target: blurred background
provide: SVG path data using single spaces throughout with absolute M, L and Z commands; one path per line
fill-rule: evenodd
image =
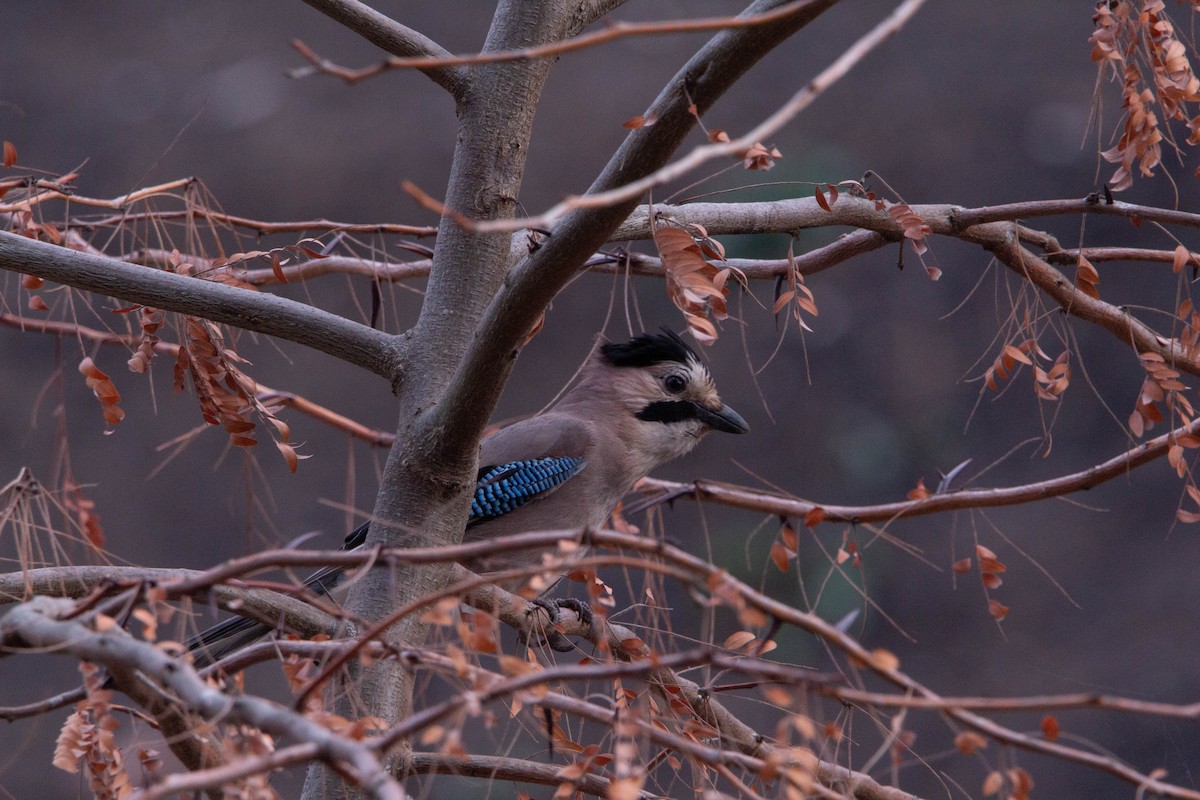
M 399 189 L 405 179 L 440 197 L 455 143 L 455 111 L 446 93 L 416 72 L 390 73 L 351 87 L 325 76 L 291 80 L 286 71 L 305 64 L 288 43 L 297 38 L 336 63 L 361 67 L 380 60 L 380 52 L 300 2 L 170 3 L 127 1 L 10 3 L 0 30 L 0 137 L 16 144 L 22 165 L 60 174 L 77 169 L 80 194 L 105 198 L 175 178 L 196 176 L 228 213 L 270 221 L 324 218 L 346 222 L 437 223 Z M 825 504 L 865 504 L 898 500 L 969 458 L 959 485 L 1007 487 L 1085 469 L 1133 446 L 1124 426 L 1144 376 L 1134 355 L 1110 335 L 1071 320 L 1073 384 L 1057 405 L 1038 405 L 1025 371 L 1000 395 L 979 390 L 1017 286 L 985 252 L 936 239 L 927 258 L 945 273 L 932 282 L 909 252 L 900 271 L 894 246 L 809 278 L 820 313 L 804 336 L 771 317 L 772 285 L 730 299 L 732 315 L 708 356 L 723 397 L 752 423 L 749 437 L 712 437 L 696 453 L 656 473 L 670 479 L 709 478 L 778 489 Z M 887 532 L 921 554 L 917 558 L 866 530 L 827 524 L 801 534 L 799 568 L 780 574 L 766 558 L 779 521 L 680 501 L 662 517 L 669 537 L 783 599 L 836 621 L 858 611 L 850 629 L 868 645 L 896 652 L 904 669 L 944 696 L 1103 692 L 1177 704 L 1200 700 L 1198 533 L 1173 521 L 1184 487 L 1164 461 L 1062 501 L 896 522 Z M 812 195 L 810 182 L 855 179 L 874 169 L 908 202 L 979 205 L 1087 195 L 1112 174 L 1094 155 L 1118 124 L 1119 95 L 1089 61 L 1092 3 L 930 1 L 918 16 L 771 141 L 784 155 L 770 173 L 729 171 L 681 193 L 737 201 Z M 308 458 L 292 476 L 270 446 L 232 452 L 222 431 L 206 430 L 173 459 L 170 443 L 202 423 L 193 395 L 172 393 L 170 364 L 160 360 L 147 378 L 125 370 L 127 353 L 0 327 L 0 483 L 27 467 L 51 485 L 69 446 L 71 472 L 97 507 L 115 563 L 196 569 L 313 531 L 330 547 L 371 507 L 383 453 L 291 411 L 282 413 Z M 705 35 L 625 39 L 563 57 L 553 71 L 538 115 L 521 202 L 532 213 L 587 187 L 626 133 L 620 123 L 642 112 Z M 568 380 L 600 331 L 617 339 L 640 327 L 683 326 L 657 278 L 622 282 L 593 274 L 576 280 L 548 311 L 545 330 L 525 349 L 496 417 L 501 420 L 535 412 Z M 972 760 L 953 751 L 953 731 L 933 714 L 908 716 L 917 738 L 899 766 L 899 786 L 926 797 L 976 796 L 987 768 L 1016 764 L 1031 771 L 1040 797 L 1134 792 L 1108 776 L 995 745 Z M 704 120 L 736 134 L 775 109 L 891 9 L 893 4 L 845 1 L 757 66 Z M 243 335 L 237 344 L 251 376 L 389 432 L 398 412 L 383 380 L 299 347 Z M 1200 786 L 1198 723 L 1076 710 L 1057 714 L 1069 744 L 1113 751 L 1143 771 L 1165 766 L 1172 781 Z M 0 727 L 0 797 L 78 796 L 79 779 L 48 767 L 62 713 Z M 478 50 L 489 23 L 492 4 L 462 0 L 454 3 L 379 2 L 375 6 L 459 53 Z M 1133 308 L 1174 308 L 1178 287 L 1166 264 L 1100 264 L 1102 298 Z M 26 702 L 69 688 L 78 676 L 68 659 L 0 661 L 0 706 Z M 1066 217 L 1035 222 L 1064 243 L 1175 247 L 1166 234 L 1122 220 Z M 1192 210 L 1197 198 L 1194 153 L 1123 193 L 1121 200 Z M 279 292 L 360 320 L 371 303 L 364 279 L 328 278 Z M 989 594 L 1012 610 L 996 625 L 976 572 L 956 577 L 949 565 L 972 553 L 979 541 L 1009 566 L 1002 586 Z M 110 435 L 75 365 L 91 354 L 121 390 L 126 418 Z M 621 8 L 625 20 L 733 14 L 737 3 L 667 0 Z M 388 324 L 397 330 L 413 322 L 422 297 L 416 283 L 383 290 Z M 825 668 L 823 648 L 794 630 L 783 632 L 779 659 Z M 786 236 L 724 237 L 729 255 L 780 258 Z M 863 549 L 861 568 L 832 569 L 828 557 L 847 537 Z M 4 311 L 26 314 L 17 279 L 0 274 Z M 76 302 L 79 322 L 103 327 L 115 302 L 101 299 L 94 314 Z M 1001 722 L 1036 735 L 1042 714 L 1009 714 Z M 844 231 L 803 232 L 797 249 L 809 249 Z M 402 259 L 394 239 L 360 239 Z M 717 641 L 737 629 L 733 619 L 717 619 Z M 856 767 L 871 754 L 851 748 L 842 762 Z M 1194 232 L 1175 230 L 1185 245 L 1199 250 Z M 461 792 L 483 796 L 482 782 L 464 782 Z M 1064 343 L 1042 342 L 1053 359 Z

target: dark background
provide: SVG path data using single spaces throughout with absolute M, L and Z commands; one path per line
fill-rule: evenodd
M 81 194 L 106 198 L 164 180 L 196 175 L 230 213 L 267 220 L 435 223 L 398 187 L 406 178 L 438 197 L 448 174 L 455 137 L 453 105 L 443 91 L 418 73 L 394 73 L 352 87 L 322 76 L 292 81 L 284 72 L 303 63 L 288 42 L 298 37 L 335 62 L 358 67 L 378 60 L 378 51 L 301 3 L 130 2 L 9 4 L 0 27 L 0 137 L 17 145 L 21 163 L 61 174 L 79 167 Z M 656 473 L 680 480 L 701 477 L 773 486 L 825 504 L 890 502 L 969 457 L 968 478 L 1013 451 L 974 485 L 1003 487 L 1084 469 L 1132 446 L 1123 427 L 1143 376 L 1132 353 L 1106 333 L 1060 319 L 1078 337 L 1073 384 L 1059 405 L 1037 407 L 1027 371 L 998 399 L 976 380 L 999 350 L 994 335 L 1019 287 L 980 250 L 936 239 L 929 257 L 945 274 L 932 283 L 909 252 L 902 272 L 893 247 L 808 279 L 822 313 L 802 340 L 792 325 L 772 360 L 781 329 L 769 314 L 772 286 L 753 285 L 755 298 L 731 298 L 732 319 L 708 355 L 723 395 L 753 426 L 748 437 L 713 437 L 695 454 Z M 677 504 L 664 518 L 671 537 L 784 599 L 835 620 L 859 608 L 852 630 L 869 646 L 892 649 L 904 669 L 943 695 L 1010 695 L 1084 691 L 1187 704 L 1198 699 L 1196 531 L 1172 524 L 1183 484 L 1158 462 L 1081 496 L 1033 505 L 894 523 L 887 532 L 921 551 L 923 561 L 861 529 L 850 532 L 865 550 L 862 570 L 848 569 L 890 624 L 830 567 L 825 554 L 842 543 L 843 525 L 802 534 L 801 571 L 781 576 L 765 558 L 778 523 L 747 513 Z M 1120 98 L 1088 61 L 1091 3 L 931 1 L 916 19 L 772 140 L 784 155 L 771 173 L 730 172 L 686 193 L 774 182 L 719 197 L 739 201 L 812 194 L 792 181 L 838 181 L 876 170 L 908 201 L 977 205 L 1085 195 L 1112 172 L 1095 158 L 1097 133 L 1088 116 L 1101 107 L 1100 139 L 1107 148 Z M 310 458 L 291 476 L 267 444 L 248 458 L 208 430 L 171 462 L 158 447 L 201 423 L 193 396 L 172 394 L 169 363 L 156 363 L 151 380 L 126 372 L 120 350 L 95 356 L 121 389 L 127 418 L 110 436 L 75 366 L 91 346 L 0 328 L 0 481 L 24 467 L 52 481 L 65 429 L 74 474 L 97 504 L 115 563 L 195 568 L 315 530 L 331 545 L 356 521 L 343 508 L 370 509 L 383 454 L 292 412 L 283 413 Z M 625 39 L 560 59 L 539 110 L 521 202 L 532 213 L 587 187 L 625 133 L 620 122 L 640 113 L 705 36 Z M 628 333 L 622 283 L 585 275 L 554 302 L 543 333 L 524 351 L 496 418 L 533 413 L 568 379 L 614 308 L 606 332 L 616 339 Z M 704 121 L 735 135 L 773 110 L 893 6 L 847 1 L 766 59 Z M 976 795 L 987 768 L 1017 763 L 1032 771 L 1040 797 L 1134 791 L 1100 774 L 992 745 L 978 762 L 949 753 L 954 732 L 931 715 L 908 715 L 920 733 L 913 750 L 929 759 L 903 768 L 900 786 L 930 797 Z M 238 342 L 252 376 L 387 431 L 398 415 L 385 382 L 319 354 L 245 335 Z M 1071 711 L 1058 715 L 1070 744 L 1112 750 L 1145 772 L 1162 765 L 1184 786 L 1200 784 L 1197 723 Z M 64 713 L 0 727 L 0 796 L 76 796 L 79 779 L 49 768 L 53 735 Z M 491 18 L 486 2 L 380 3 L 378 7 L 458 53 L 477 50 Z M 1178 288 L 1166 264 L 1101 264 L 1101 295 L 1112 303 L 1171 308 Z M 67 658 L 0 663 L 0 705 L 24 702 L 65 689 L 77 678 Z M 1002 626 L 991 621 L 976 572 L 956 579 L 948 565 L 972 551 L 976 537 L 1010 566 L 993 596 L 1012 609 Z M 367 283 L 333 278 L 282 292 L 358 319 L 370 301 Z M 1121 199 L 1191 209 L 1198 198 L 1188 163 L 1169 162 L 1179 195 L 1164 176 L 1138 182 Z M 1083 242 L 1172 248 L 1175 242 L 1155 230 L 1093 217 Z M 621 20 L 736 13 L 732 2 L 662 2 L 624 7 Z M 645 328 L 682 324 L 656 279 L 639 279 L 632 286 Z M 824 667 L 822 649 L 793 630 L 780 637 L 779 658 Z M 385 292 L 392 330 L 415 320 L 420 294 L 400 286 Z M 782 257 L 786 238 L 726 237 L 730 255 Z M 1038 221 L 1070 247 L 1081 239 L 1080 219 Z M 0 275 L 5 310 L 24 310 L 15 278 Z M 93 313 L 76 303 L 81 324 L 109 325 L 110 300 Z M 1036 732 L 1041 714 L 1003 716 L 1016 729 Z M 1053 418 L 1053 446 L 1025 444 Z M 829 231 L 803 234 L 801 250 L 829 240 Z M 719 616 L 718 641 L 737 626 Z M 394 243 L 362 237 L 398 258 Z M 1042 344 L 1054 358 L 1063 347 L 1049 336 Z M 851 748 L 851 767 L 871 755 Z M 1174 231 L 1194 250 L 1194 233 Z

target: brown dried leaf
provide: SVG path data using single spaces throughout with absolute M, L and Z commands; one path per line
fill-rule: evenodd
M 1057 739 L 1060 733 L 1060 727 L 1056 718 L 1051 715 L 1046 715 L 1041 722 L 1041 728 L 1044 738 L 1049 741 L 1053 741 Z
M 742 162 L 745 169 L 760 171 L 770 170 L 774 165 L 776 160 L 782 157 L 780 151 L 776 148 L 767 149 L 763 144 L 757 143 L 741 155 Z
M 1190 524 L 1200 522 L 1200 513 L 1187 511 L 1180 507 L 1176 512 L 1176 517 L 1181 523 Z
M 933 494 L 927 489 L 922 478 L 920 478 L 917 485 L 907 493 L 907 498 L 910 500 L 917 501 L 926 499 Z
M 798 536 L 794 529 L 789 524 L 785 523 L 780 527 L 780 541 L 789 551 L 796 552 L 798 548 Z
M 291 473 L 295 473 L 297 471 L 300 458 L 301 458 L 294 447 L 282 441 L 275 441 L 276 446 L 284 458 L 288 468 Z
M 972 731 L 965 731 L 959 733 L 955 738 L 955 747 L 965 755 L 971 755 L 987 747 L 988 741 L 981 735 Z
M 1002 621 L 1008 615 L 1010 608 L 993 599 L 988 603 L 989 614 L 998 621 Z
M 788 572 L 790 560 L 795 557 L 795 553 L 790 551 L 781 542 L 777 541 L 771 545 L 770 557 L 773 563 L 780 572 Z
M 882 648 L 878 648 L 871 651 L 870 656 L 870 663 L 872 667 L 882 670 L 894 670 L 899 669 L 900 665 L 899 659 L 894 653 Z
M 824 211 L 829 212 L 832 210 L 830 205 L 821 186 L 814 186 L 814 195 L 817 203 Z
M 14 144 L 7 140 L 3 140 L 3 166 L 6 168 L 14 166 L 18 160 L 17 150 Z
M 747 645 L 754 642 L 756 638 L 754 633 L 747 631 L 740 631 L 732 634 L 726 639 L 723 645 L 726 649 L 733 650 L 738 650 L 742 649 Z
M 1189 251 L 1181 244 L 1175 248 L 1173 258 L 1173 272 L 1177 273 L 1181 272 L 1183 268 L 1187 263 L 1190 257 Z

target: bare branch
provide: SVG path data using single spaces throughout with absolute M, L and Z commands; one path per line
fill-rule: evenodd
M 392 55 L 400 58 L 437 59 L 450 56 L 449 52 L 421 33 L 405 26 L 357 0 L 304 0 L 308 4 Z M 469 73 L 450 64 L 434 64 L 418 68 L 428 77 L 458 99 L 463 95 L 470 80 Z
M 414 752 L 407 757 L 404 772 L 412 774 L 446 774 L 480 778 L 490 781 L 501 780 L 550 786 L 558 786 L 564 783 L 561 765 L 541 763 L 513 757 L 473 755 L 450 755 L 427 752 Z M 600 775 L 585 774 L 571 781 L 579 791 L 601 798 L 608 798 L 610 782 Z M 647 799 L 653 795 L 643 792 L 641 796 Z
M 529 227 L 547 228 L 572 210 L 605 208 L 643 196 L 646 191 L 686 175 L 707 161 L 717 158 L 739 158 L 754 145 L 769 138 L 813 102 L 825 91 L 844 76 L 872 50 L 899 30 L 924 5 L 924 0 L 905 0 L 889 16 L 848 49 L 829 66 L 771 115 L 746 133 L 729 142 L 701 145 L 682 158 L 643 177 L 618 187 L 568 198 L 538 216 L 507 220 L 483 221 L 468 223 L 472 229 L 481 232 L 518 230 Z
M 71 226 L 83 230 L 129 224 L 148 220 L 163 221 L 204 219 L 222 225 L 245 228 L 261 235 L 278 233 L 337 230 L 349 233 L 406 235 L 420 237 L 436 235 L 436 227 L 406 225 L 390 223 L 342 223 L 322 218 L 304 221 L 269 222 L 223 213 L 189 200 L 185 192 L 199 182 L 194 178 L 181 178 L 167 183 L 142 188 L 121 196 L 109 199 L 88 197 L 76 194 L 67 187 L 53 181 L 40 181 L 34 184 L 32 193 L 15 202 L 0 203 L 0 214 L 10 214 L 29 210 L 33 207 L 54 200 L 69 201 L 71 206 L 95 207 L 122 211 L 118 215 L 97 218 L 73 217 L 68 221 Z M 156 210 L 140 212 L 128 211 L 132 204 L 165 196 L 188 205 L 185 209 L 173 211 Z M 185 195 L 176 194 L 183 189 Z
M 115 676 L 133 669 L 177 698 L 184 707 L 208 720 L 222 719 L 247 724 L 269 733 L 316 746 L 318 758 L 334 764 L 369 796 L 383 800 L 399 800 L 406 796 L 397 782 L 388 775 L 370 748 L 364 744 L 335 734 L 327 728 L 274 703 L 246 695 L 231 697 L 205 684 L 190 666 L 181 663 L 149 642 L 139 642 L 117 626 L 100 633 L 80 621 L 69 619 L 76 606 L 69 600 L 38 597 L 7 612 L 0 621 L 0 639 L 7 650 L 38 648 L 69 655 L 105 666 Z
M 168 597 L 206 600 L 209 593 L 220 608 L 263 623 L 271 628 L 276 627 L 310 637 L 319 634 L 336 634 L 344 625 L 336 618 L 302 600 L 272 591 L 225 585 L 216 579 L 206 580 L 206 576 L 220 573 L 175 569 L 108 566 L 82 566 L 78 567 L 50 567 L 0 574 L 0 606 L 16 603 L 35 595 L 59 598 L 82 598 L 98 586 L 112 585 L 112 591 L 150 581 L 162 589 Z
M 1086 247 L 1081 249 L 1068 249 L 1057 252 L 1048 252 L 1043 256 L 1048 262 L 1069 265 L 1076 265 L 1081 255 L 1094 262 L 1114 261 L 1172 263 L 1176 256 L 1175 251 L 1146 248 L 1120 247 Z M 1200 253 L 1192 251 L 1188 255 L 1192 263 L 1200 265 Z
M 220 788 L 241 779 L 271 772 L 286 767 L 309 762 L 319 757 L 320 750 L 317 744 L 304 743 L 285 747 L 258 757 L 244 757 L 228 763 L 205 769 L 194 769 L 188 772 L 168 775 L 161 781 L 133 794 L 130 800 L 156 800 L 167 797 L 184 796 L 186 792 L 207 791 Z
M 394 382 L 397 378 L 395 337 L 305 304 L 270 295 L 132 265 L 122 261 L 74 251 L 0 231 L 0 268 L 23 273 L 130 302 L 203 317 L 243 329 L 276 336 L 320 351 L 359 366 Z
M 1004 712 L 1019 712 L 1057 710 L 1099 709 L 1151 716 L 1184 719 L 1200 719 L 1200 702 L 1183 705 L 1109 695 L 1081 693 L 1058 695 L 1014 697 L 945 697 L 933 698 L 872 692 L 844 686 L 822 684 L 816 687 L 819 692 L 849 703 L 886 707 L 937 710 L 956 708 L 977 711 Z
M 256 381 L 256 398 L 263 403 L 280 404 L 307 415 L 324 424 L 378 447 L 389 447 L 394 441 L 394 434 L 372 428 L 297 394 L 274 389 Z M 72 323 L 35 319 L 0 312 L 0 325 L 30 332 L 46 333 L 59 336 L 77 337 L 105 344 L 115 344 L 127 347 L 136 347 L 139 342 L 137 337 L 125 336 Z M 155 344 L 155 351 L 172 357 L 177 354 L 180 345 L 160 341 Z
M 414 69 L 425 70 L 436 68 L 524 61 L 552 57 L 593 47 L 623 38 L 750 28 L 776 22 L 806 10 L 808 0 L 794 0 L 772 10 L 735 16 L 704 18 L 691 20 L 679 19 L 640 23 L 617 21 L 608 23 L 603 29 L 561 40 L 524 48 L 459 55 L 421 55 L 390 58 L 378 64 L 360 69 L 351 69 L 333 64 L 321 58 L 299 42 L 293 42 L 293 46 L 311 63 L 312 67 L 291 72 L 292 77 L 303 77 L 314 72 L 326 73 L 352 84 L 392 70 Z M 305 0 L 315 6 L 328 0 Z
M 963 228 L 990 222 L 1083 213 L 1093 213 L 1112 216 L 1123 216 L 1133 220 L 1145 220 L 1191 227 L 1200 227 L 1200 214 L 1116 201 L 1109 203 L 1094 194 L 1081 199 L 1043 200 L 1007 204 L 961 211 L 957 217 L 957 224 Z
M 687 484 L 646 477 L 638 486 L 640 490 L 660 494 L 662 501 L 689 494 L 704 501 L 786 517 L 801 518 L 819 508 L 825 520 L 850 522 L 880 522 L 963 509 L 1005 506 L 1039 501 L 1089 489 L 1164 456 L 1180 435 L 1200 433 L 1200 419 L 1190 423 L 1147 441 L 1088 469 L 1044 481 L 1012 487 L 985 489 L 967 489 L 932 495 L 922 499 L 868 506 L 848 506 L 818 503 L 711 481 L 700 480 Z
M 417 226 L 392 223 L 347 223 L 324 219 L 273 222 L 226 214 L 196 206 L 185 210 L 136 212 L 101 218 L 71 217 L 70 224 L 74 227 L 86 230 L 152 220 L 161 221 L 188 220 L 196 218 L 209 220 L 218 224 L 247 229 L 259 235 L 286 233 L 338 231 L 348 233 L 425 237 L 437 235 L 437 227 Z M 78 205 L 82 199 L 72 195 L 62 195 Z
M 507 678 L 475 666 L 469 667 L 476 690 L 469 700 L 483 703 L 517 694 L 522 690 L 559 681 L 582 680 L 587 678 L 643 676 L 650 684 L 665 690 L 668 696 L 683 699 L 699 719 L 709 721 L 736 750 L 730 751 L 700 743 L 627 714 L 623 716 L 650 739 L 712 764 L 734 763 L 760 774 L 769 763 L 788 763 L 788 755 L 735 717 L 695 683 L 677 675 L 670 667 L 706 663 L 707 649 L 661 656 L 647 651 L 631 651 L 621 643 L 638 639 L 631 630 L 619 626 L 600 623 L 609 633 L 600 635 L 600 640 L 612 642 L 623 663 L 604 663 L 554 666 Z M 869 776 L 828 762 L 814 760 L 813 778 L 821 784 L 861 800 L 918 800 L 915 796 L 894 787 L 883 786 Z M 418 713 L 385 733 L 377 743 L 382 747 L 409 736 L 464 706 L 469 698 L 458 695 Z M 613 724 L 619 711 L 555 692 L 532 694 L 528 702 Z M 406 653 L 410 660 L 452 670 L 462 667 L 435 653 Z M 501 591 L 494 599 L 499 602 L 498 610 L 521 600 Z M 843 796 L 835 793 L 828 795 L 835 798 Z M 734 664 L 732 657 L 724 663 Z

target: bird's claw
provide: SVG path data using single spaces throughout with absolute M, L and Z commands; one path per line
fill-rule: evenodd
M 551 649 L 560 652 L 570 652 L 575 649 L 574 644 L 564 635 L 551 626 L 558 621 L 560 609 L 569 609 L 577 615 L 582 623 L 590 628 L 594 619 L 594 614 L 587 603 L 573 598 L 557 598 L 553 599 L 537 598 L 531 602 L 546 612 L 551 625 L 544 630 L 545 642 Z M 523 632 L 518 636 L 522 645 L 528 644 L 529 637 Z

